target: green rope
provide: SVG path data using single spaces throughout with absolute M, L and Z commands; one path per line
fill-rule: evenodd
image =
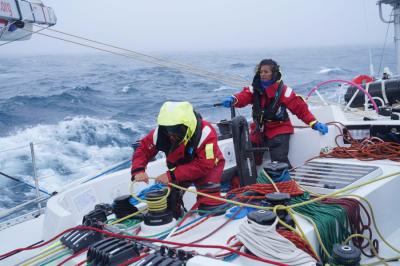
M 136 225 L 141 222 L 140 220 L 136 219 L 129 219 L 125 220 L 118 224 L 122 224 L 124 225 L 128 228 L 132 227 Z M 107 222 L 105 223 L 109 224 L 117 220 L 114 218 L 111 219 L 107 220 Z
M 314 202 L 306 205 L 294 208 L 295 211 L 308 217 L 314 221 L 319 231 L 323 243 L 330 254 L 331 254 L 334 243 L 341 243 L 351 234 L 349 222 L 346 210 L 338 204 L 325 204 L 318 202 Z M 290 200 L 290 204 L 294 204 L 306 201 L 310 199 L 310 193 L 306 192 L 301 196 L 295 197 Z M 321 247 L 319 247 L 319 254 L 323 262 L 327 263 L 329 259 L 323 251 Z
M 72 254 L 73 253 L 69 250 L 68 250 L 66 251 L 65 251 L 61 253 L 57 256 L 53 256 L 49 259 L 45 261 L 38 265 L 39 266 L 45 266 L 52 262 L 57 260 L 61 258 L 66 255 Z

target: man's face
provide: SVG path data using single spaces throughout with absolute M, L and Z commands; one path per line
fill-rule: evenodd
M 168 133 L 168 136 L 171 143 L 179 143 L 183 140 L 182 136 L 179 135 L 175 133 Z
M 179 144 L 181 144 L 185 137 L 187 132 L 187 127 L 183 125 L 178 125 L 174 126 L 166 127 L 166 132 L 171 144 L 176 148 Z

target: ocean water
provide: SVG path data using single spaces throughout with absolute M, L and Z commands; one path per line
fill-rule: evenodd
M 220 102 L 224 97 L 239 91 L 242 88 L 230 86 L 219 81 L 196 76 L 183 71 L 171 69 L 111 55 L 100 54 L 84 55 L 21 56 L 9 56 L 0 52 L 0 171 L 25 182 L 21 183 L 0 175 L 0 210 L 10 208 L 35 197 L 34 190 L 24 183 L 34 184 L 29 143 L 34 143 L 37 171 L 41 188 L 51 193 L 58 190 L 73 180 L 94 173 L 131 157 L 132 150 L 130 145 L 156 126 L 156 117 L 160 107 L 164 101 L 190 101 L 205 119 L 215 122 L 225 118 L 229 119 L 229 109 L 213 107 L 213 103 Z M 228 79 L 239 76 L 246 80 L 252 80 L 255 66 L 262 58 L 273 58 L 280 64 L 284 77 L 284 81 L 298 93 L 304 94 L 320 82 L 332 79 L 342 79 L 349 80 L 360 73 L 369 74 L 369 62 L 368 49 L 364 47 L 333 47 L 304 49 L 221 52 L 181 53 L 153 55 L 198 67 L 215 73 L 219 73 Z M 388 66 L 395 71 L 394 49 L 387 49 L 383 52 L 379 47 L 372 49 L 373 62 L 377 72 L 379 67 Z M 334 99 L 338 92 L 338 86 L 325 89 L 325 95 Z M 239 114 L 249 115 L 249 108 L 239 111 Z

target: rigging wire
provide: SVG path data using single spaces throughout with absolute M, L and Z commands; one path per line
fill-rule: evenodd
M 384 54 L 386 47 L 387 39 L 390 26 L 391 23 L 388 23 L 387 29 L 386 31 L 384 43 L 382 49 L 382 53 L 380 62 L 379 67 L 378 73 L 377 73 L 379 76 L 381 69 L 382 65 L 384 56 Z M 389 17 L 393 17 L 393 15 L 394 9 L 393 9 Z
M 205 73 L 193 70 L 186 68 L 177 67 L 167 63 L 160 62 L 160 60 L 155 60 L 151 58 L 144 57 L 140 58 L 138 56 L 126 54 L 106 49 L 88 44 L 86 44 L 68 39 L 40 32 L 34 32 L 37 34 L 51 38 L 59 40 L 97 50 L 124 57 L 145 62 L 148 63 L 153 64 L 164 67 L 177 69 L 178 70 L 189 73 L 206 78 L 214 80 L 219 81 L 225 84 L 236 87 L 239 86 L 241 87 L 247 83 L 243 81 L 239 82 L 237 81 L 233 81 L 231 77 L 226 78 L 217 74 Z M 22 29 L 33 33 L 33 31 L 26 29 Z
M 212 75 L 221 75 L 223 74 L 216 73 L 203 69 L 199 68 L 195 66 L 178 62 L 167 59 L 162 58 L 149 55 L 132 50 L 116 46 L 115 45 L 102 42 L 76 35 L 53 29 L 49 28 L 46 29 L 50 31 L 51 31 L 72 37 L 102 45 L 113 48 L 131 53 L 145 58 L 149 58 L 154 60 L 157 61 L 164 62 L 173 66 L 180 68 L 178 69 L 184 68 L 201 72 Z M 231 80 L 235 80 L 238 82 L 246 82 L 246 80 L 239 76 L 230 76 Z M 34 26 L 41 28 L 45 28 L 38 25 Z
M 364 14 L 363 14 L 365 26 L 366 36 L 369 36 L 369 30 L 368 21 L 366 15 L 366 7 L 365 0 L 363 2 L 363 8 Z M 367 42 L 368 44 L 368 49 L 370 65 L 370 75 L 373 76 L 374 76 L 374 68 L 372 60 L 372 55 L 371 46 L 369 42 Z

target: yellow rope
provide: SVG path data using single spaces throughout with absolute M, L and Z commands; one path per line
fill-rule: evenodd
M 382 260 L 385 262 L 394 262 L 400 260 L 400 256 L 396 256 L 396 257 L 389 258 Z M 381 260 L 371 263 L 366 264 L 362 264 L 362 266 L 373 266 L 381 264 L 383 262 Z
M 367 203 L 369 209 L 371 213 L 371 217 L 374 228 L 376 232 L 382 241 L 389 247 L 394 251 L 400 254 L 400 250 L 391 245 L 383 236 L 378 227 L 376 221 L 372 206 L 370 202 L 365 198 L 357 195 L 349 195 L 349 196 L 358 198 L 362 200 L 366 203 Z
M 294 228 L 288 224 L 281 220 L 277 213 L 278 209 L 282 209 L 283 205 L 276 205 L 273 210 L 273 211 L 276 215 L 278 222 L 279 223 L 290 230 L 298 235 L 308 243 L 311 248 L 313 253 L 319 258 L 318 254 L 316 252 L 300 226 L 293 214 L 291 210 L 288 211 L 296 225 L 297 229 L 298 227 L 299 232 Z
M 291 212 L 293 208 L 303 206 L 309 204 L 313 202 L 321 201 L 323 199 L 331 197 L 336 197 L 340 194 L 383 180 L 400 174 L 400 170 L 371 180 L 360 184 L 347 187 L 336 191 L 329 194 L 319 196 L 313 199 L 303 202 L 287 206 L 280 206 L 279 209 L 286 210 L 289 212 L 292 217 L 294 217 L 293 213 Z M 183 191 L 193 193 L 202 196 L 221 201 L 227 203 L 242 207 L 248 207 L 263 210 L 271 210 L 276 212 L 277 206 L 275 208 L 250 204 L 227 199 L 221 198 L 201 192 L 188 188 L 182 187 L 173 183 L 168 183 L 169 186 L 174 187 Z M 323 244 L 318 230 L 314 222 L 302 215 L 295 213 L 301 216 L 307 220 L 312 224 L 321 247 L 325 254 L 330 257 L 329 253 L 326 248 Z M 295 231 L 295 229 L 278 218 L 278 222 L 293 231 Z M 399 251 L 392 246 L 385 240 L 383 241 L 394 250 Z M 303 238 L 309 243 L 310 243 L 305 236 L 304 232 L 302 232 Z M 372 211 L 371 205 L 364 199 L 367 203 Z M 375 218 L 373 220 L 374 226 L 376 226 Z M 380 233 L 378 233 L 381 238 L 384 239 Z M 300 228 L 298 224 L 297 222 L 297 227 Z M 312 252 L 315 252 L 314 248 Z
M 22 264 L 19 266 L 27 266 L 32 264 L 49 256 L 55 253 L 64 249 L 66 249 L 66 247 L 62 246 L 60 247 L 59 247 L 44 253 L 26 261 Z
M 318 254 L 309 240 L 306 236 L 300 225 L 294 215 L 294 213 L 303 217 L 305 216 L 295 212 L 292 210 L 288 210 L 288 212 L 292 219 L 296 225 L 296 226 L 300 232 L 301 236 L 308 244 L 315 256 L 320 259 L 319 255 Z M 319 231 L 312 219 L 307 220 L 313 225 L 313 226 L 319 242 L 321 240 L 322 245 L 320 246 L 325 250 L 323 251 L 327 251 L 324 245 L 323 246 L 322 240 L 320 236 Z M 326 255 L 330 258 L 329 254 Z M 306 218 L 308 218 L 307 216 Z M 329 252 L 325 252 L 327 253 Z
M 167 191 L 168 192 L 164 195 L 159 197 L 155 197 L 154 199 L 150 201 L 148 200 L 144 200 L 138 197 L 137 196 L 133 191 L 133 186 L 136 182 L 137 181 L 133 181 L 130 185 L 129 189 L 131 196 L 140 202 L 148 204 L 147 205 L 149 210 L 154 211 L 161 211 L 166 209 L 167 207 L 167 199 L 170 194 L 170 190 L 171 191 L 169 187 L 166 187 Z
M 272 185 L 277 192 L 280 192 L 278 188 L 273 180 L 263 168 L 262 169 L 264 175 L 265 175 Z
M 330 197 L 334 197 L 339 194 L 364 186 L 392 177 L 396 175 L 400 175 L 400 171 L 376 178 L 358 185 L 356 185 L 341 189 L 335 192 L 328 194 L 300 203 L 287 206 L 284 207 L 286 210 L 295 208 L 296 207 L 303 206 L 313 202 L 320 201 L 323 199 Z M 167 183 L 171 186 L 186 192 L 194 193 L 194 194 L 206 197 L 235 205 L 243 207 L 248 207 L 263 210 L 273 210 L 273 208 L 271 207 L 255 205 L 222 198 L 211 195 L 201 192 L 188 188 L 182 187 L 173 183 Z
M 62 244 L 60 241 L 58 241 L 54 243 L 41 251 L 41 253 L 45 252 L 53 248 Z
M 393 173 L 376 178 L 366 182 L 360 184 L 347 187 L 331 193 L 329 194 L 323 195 L 319 197 L 303 202 L 291 205 L 285 207 L 286 209 L 290 209 L 306 205 L 313 202 L 320 201 L 323 199 L 331 197 L 335 197 L 335 196 L 343 193 L 349 191 L 368 185 L 372 183 L 377 182 L 396 175 L 400 175 L 400 171 L 398 171 Z
M 137 211 L 137 212 L 131 214 L 119 219 L 114 221 L 111 223 L 109 224 L 112 225 L 113 225 L 121 222 L 134 216 L 143 212 L 147 210 L 147 208 L 145 208 L 145 209 Z
M 369 210 L 371 214 L 371 218 L 373 225 L 374 228 L 380 239 L 390 248 L 394 251 L 400 254 L 400 250 L 396 248 L 392 245 L 385 239 L 383 235 L 380 231 L 376 221 L 372 205 L 367 199 L 361 196 L 352 194 L 348 194 L 347 197 L 353 197 L 363 201 L 366 203 Z M 320 196 L 322 195 L 317 193 L 316 193 L 306 189 L 306 188 L 300 185 L 302 189 L 313 195 Z M 338 198 L 338 196 L 334 196 L 334 198 Z
M 352 234 L 348 238 L 347 237 L 343 243 L 345 245 L 347 245 L 349 241 L 353 238 L 358 237 L 360 237 L 367 240 L 371 249 L 371 250 L 375 257 L 377 257 L 383 264 L 387 265 L 387 264 L 384 260 L 384 258 L 380 257 L 377 250 L 375 248 L 371 240 L 365 236 L 361 234 Z

